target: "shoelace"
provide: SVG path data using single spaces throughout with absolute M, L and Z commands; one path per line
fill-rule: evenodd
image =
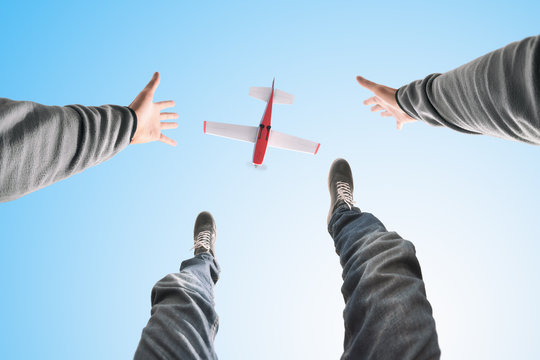
M 203 231 L 199 233 L 198 233 L 197 237 L 194 242 L 194 245 L 192 249 L 203 248 L 207 251 L 211 251 L 211 241 L 212 235 L 211 231 Z
M 355 203 L 353 199 L 353 196 L 349 183 L 340 181 L 337 181 L 336 186 L 337 184 L 337 196 L 338 200 L 343 200 L 348 206 L 351 210 Z

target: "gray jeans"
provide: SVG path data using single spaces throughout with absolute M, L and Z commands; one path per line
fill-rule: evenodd
M 356 208 L 341 207 L 334 213 L 327 229 L 334 240 L 336 250 L 343 268 L 343 281 L 342 292 L 346 305 L 343 313 L 345 325 L 344 352 L 342 359 L 437 359 L 441 356 L 431 307 L 426 297 L 420 266 L 415 254 L 415 248 L 411 242 L 403 239 L 395 232 L 388 232 L 382 223 L 372 214 L 362 212 Z
M 181 263 L 180 273 L 170 274 L 157 282 L 152 290 L 151 301 L 152 306 L 150 319 L 147 325 L 143 330 L 140 342 L 135 354 L 134 359 L 197 359 L 206 360 L 217 359 L 213 344 L 218 328 L 218 316 L 214 309 L 214 297 L 213 286 L 217 282 L 219 274 L 219 265 L 210 253 L 203 253 Z
M 419 266 L 412 243 L 403 239 L 394 232 L 388 232 L 380 221 L 370 214 L 361 212 L 357 209 L 350 210 L 345 207 L 337 210 L 331 219 L 328 229 L 334 240 L 343 270 L 344 283 L 342 289 L 346 305 L 344 310 L 345 330 L 344 353 L 341 359 L 438 359 L 440 355 L 435 325 L 430 304 L 427 300 Z M 218 278 L 219 268 L 211 254 L 203 253 L 183 262 L 179 273 L 168 275 L 157 283 L 152 291 L 152 304 L 151 317 L 143 333 L 134 359 L 216 359 L 213 342 L 218 326 L 218 318 L 213 305 L 213 287 Z

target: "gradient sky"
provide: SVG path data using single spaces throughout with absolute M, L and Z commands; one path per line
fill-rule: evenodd
M 193 221 L 199 211 L 210 210 L 218 224 L 217 252 L 223 274 L 216 288 L 216 302 L 221 321 L 215 347 L 221 359 L 337 359 L 341 355 L 343 339 L 341 269 L 325 224 L 328 209 L 327 172 L 332 159 L 345 156 L 353 168 L 357 204 L 416 245 L 436 323 L 444 359 L 539 359 L 539 311 L 540 231 L 540 153 L 538 147 L 489 137 L 466 135 L 421 123 L 408 124 L 398 132 L 392 119 L 378 117 L 360 103 L 370 94 L 355 83 L 355 74 L 395 87 L 432 73 L 447 71 L 492 50 L 539 32 L 540 1 L 395 1 L 271 2 L 91 1 L 5 2 L 0 5 L 0 96 L 55 105 L 129 104 L 156 70 L 163 76 L 155 100 L 175 99 L 181 126 L 166 133 L 180 143 L 176 149 L 160 143 L 130 146 L 113 159 L 66 180 L 12 202 L 0 204 L 0 359 L 129 359 L 133 354 L 150 313 L 150 292 L 154 283 L 191 255 Z M 322 143 L 317 156 L 272 149 L 266 155 L 267 170 L 249 168 L 252 145 L 203 135 L 203 120 L 258 125 L 265 103 L 247 96 L 249 86 L 269 86 L 275 76 L 277 88 L 295 95 L 294 106 L 274 106 L 273 129 Z

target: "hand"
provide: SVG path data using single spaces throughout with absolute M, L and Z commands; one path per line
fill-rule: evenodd
M 137 116 L 137 127 L 131 143 L 133 144 L 150 142 L 158 140 L 166 144 L 174 146 L 178 144 L 173 140 L 161 133 L 162 130 L 178 128 L 177 122 L 161 122 L 164 120 L 177 119 L 179 114 L 172 112 L 161 112 L 162 110 L 176 106 L 172 100 L 153 103 L 153 96 L 160 82 L 160 74 L 156 72 L 148 84 L 136 97 L 129 107 L 134 110 Z
M 399 106 L 396 101 L 395 96 L 397 89 L 392 88 L 372 82 L 360 76 L 357 76 L 358 83 L 375 94 L 376 95 L 364 101 L 364 105 L 374 105 L 371 109 L 373 112 L 383 110 L 380 116 L 387 117 L 393 116 L 397 121 L 397 129 L 400 131 L 405 123 L 418 121 L 406 114 Z

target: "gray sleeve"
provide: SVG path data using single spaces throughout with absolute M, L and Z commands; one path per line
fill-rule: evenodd
M 136 127 L 136 116 L 133 110 L 126 107 L 111 105 L 96 107 L 87 107 L 79 105 L 59 106 L 48 106 L 26 101 L 14 101 L 0 97 L 0 202 L 12 200 L 75 174 L 109 159 L 129 144 Z
M 403 110 L 415 119 L 422 120 L 432 125 L 448 127 L 461 132 L 483 134 L 540 145 L 540 36 L 535 36 L 513 43 L 474 60 L 458 68 L 443 74 L 431 74 L 424 79 L 415 81 L 400 88 L 396 94 L 396 99 Z

